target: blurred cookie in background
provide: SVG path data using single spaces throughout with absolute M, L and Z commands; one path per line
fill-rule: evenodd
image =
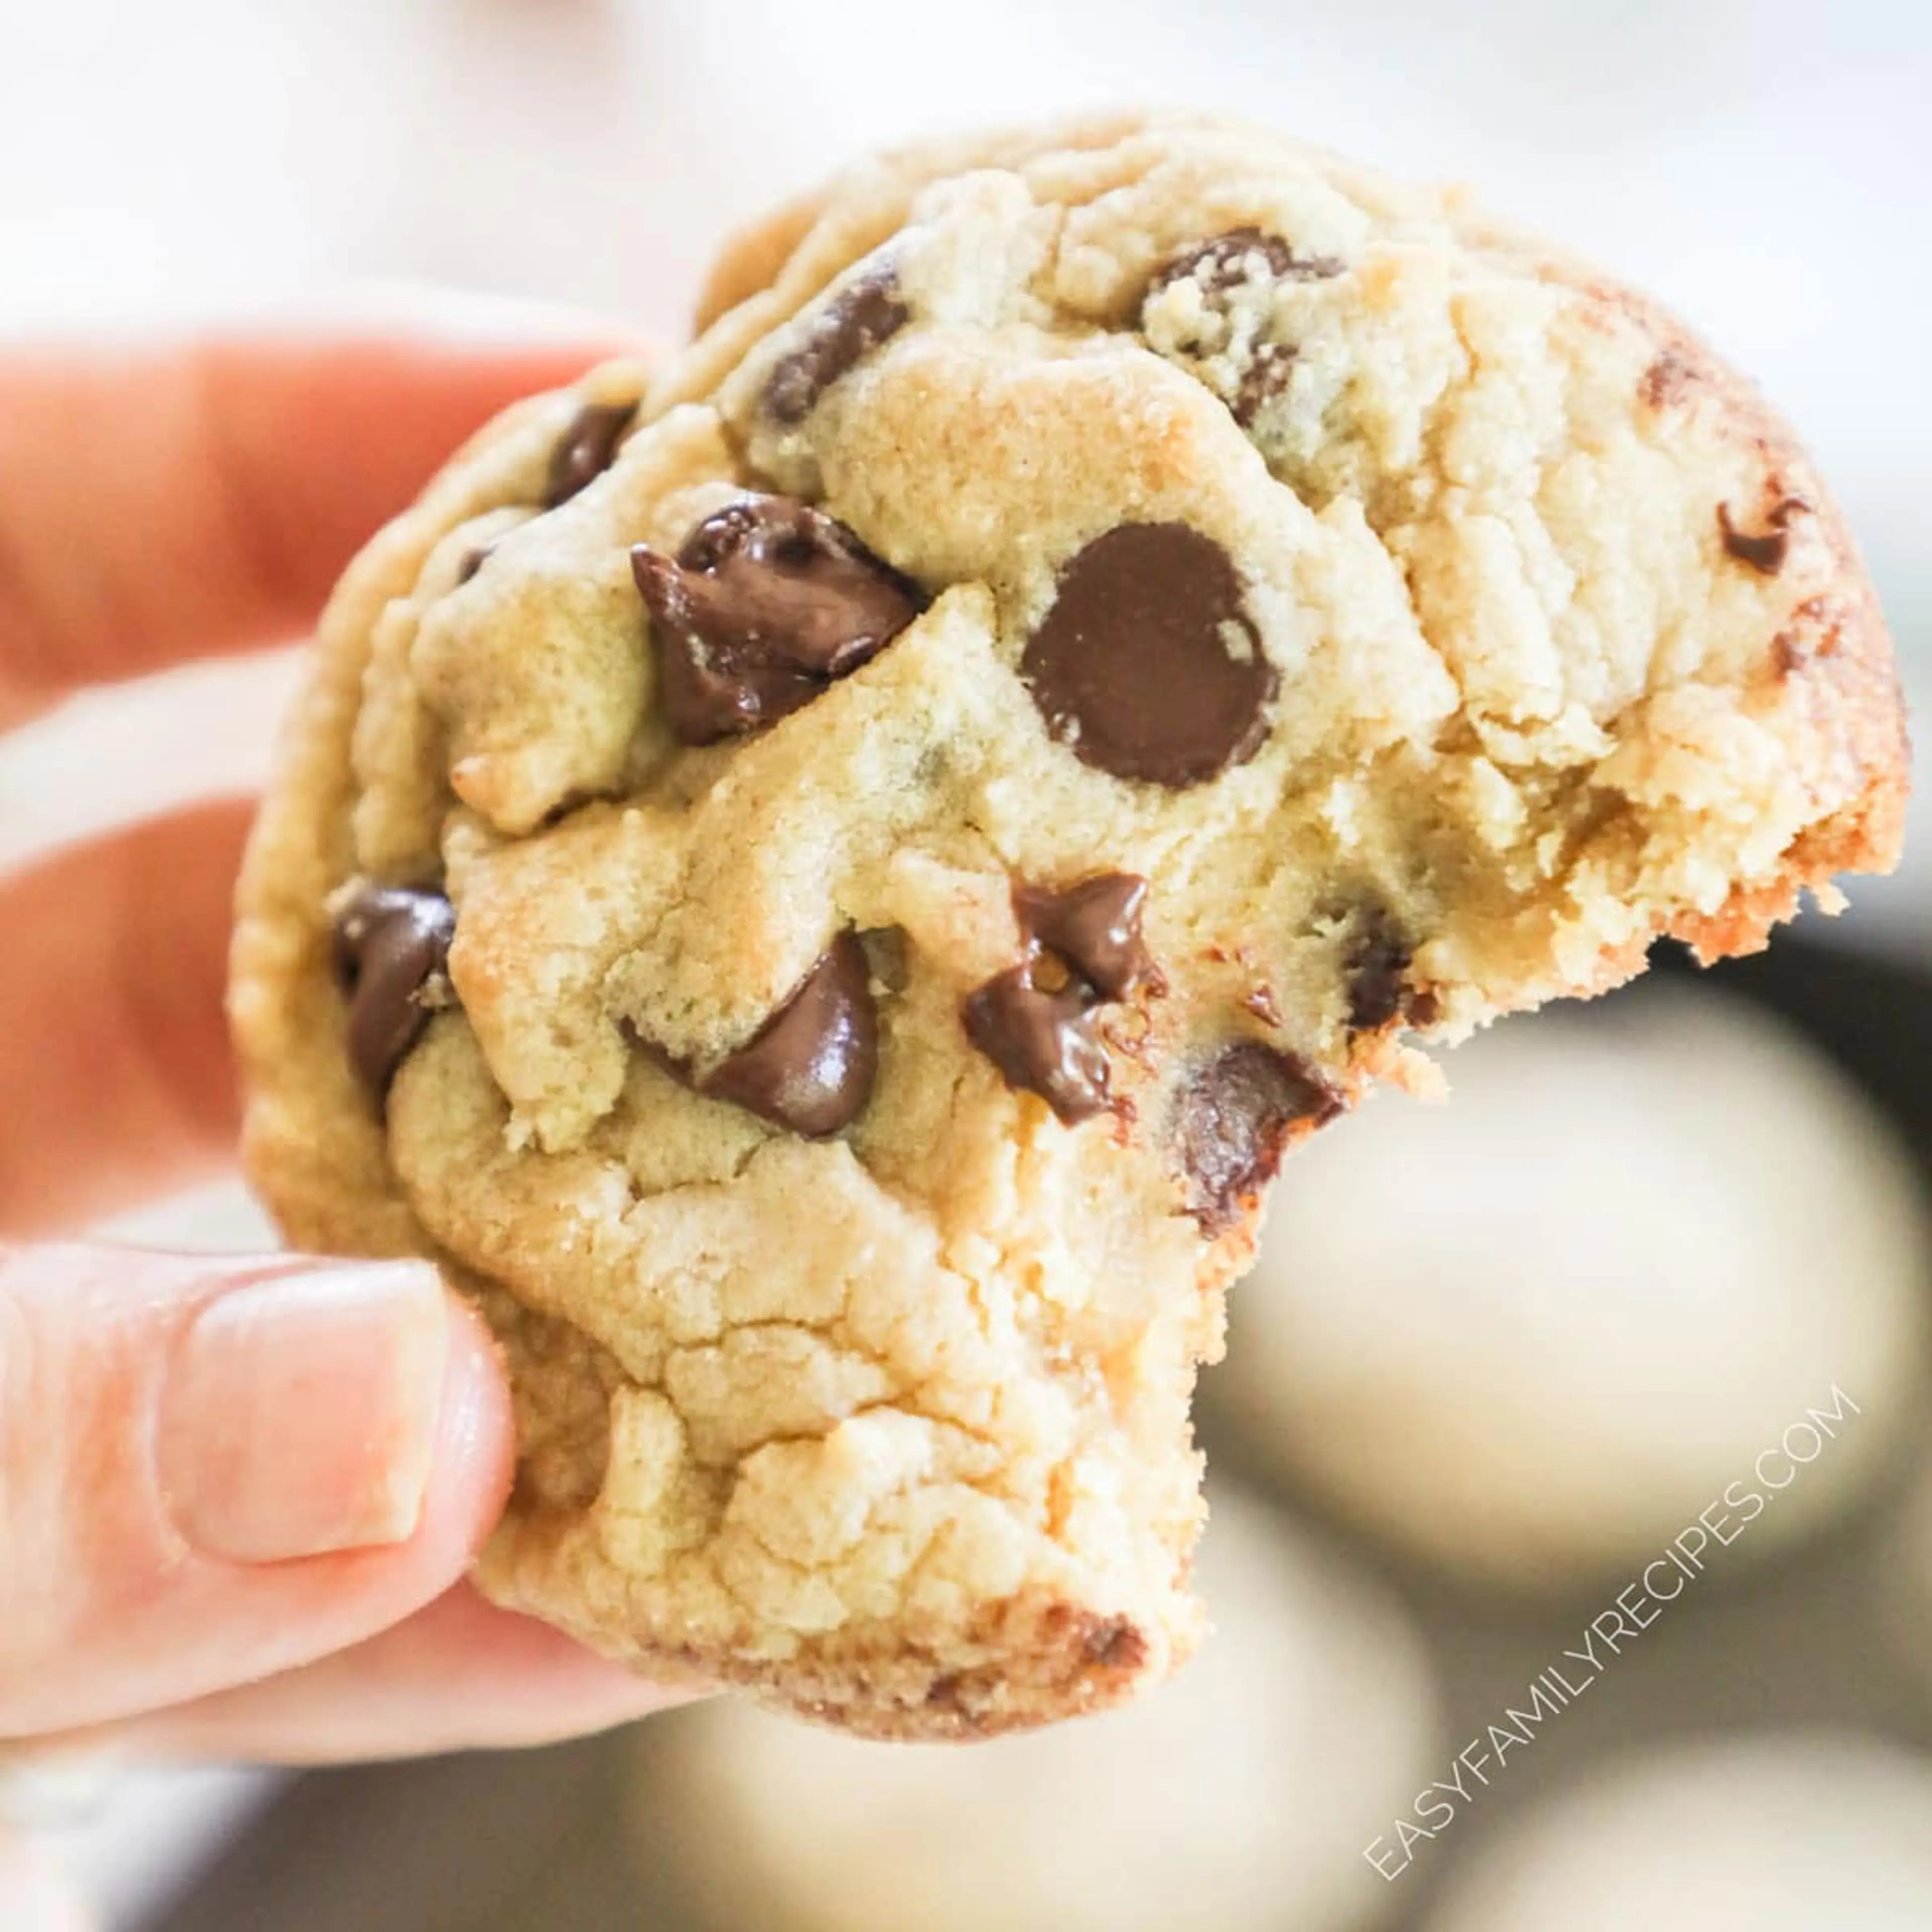
M 1906 1682 L 1916 1685 L 1928 1712 L 1932 1712 L 1932 1448 L 1928 1448 L 1924 1460 L 1901 1498 L 1896 1516 L 1890 1520 L 1874 1560 L 1876 1597 L 1889 1654 L 1906 1666 Z M 1932 1898 L 1928 1898 L 1928 1924 L 1932 1925 Z
M 1576 1586 L 1649 1562 L 1701 1516 L 1739 1554 L 1757 1560 L 1833 1517 L 1891 1454 L 1921 1390 L 1932 1255 L 1924 1198 L 1912 1160 L 1858 1088 L 1788 1026 L 1708 985 L 1656 985 L 1587 1018 L 1550 1015 L 1534 1030 L 1503 1026 L 1456 1055 L 1450 1108 L 1384 1099 L 1319 1137 L 1288 1166 L 1256 1270 L 1234 1295 L 1229 1357 L 1205 1382 L 1210 1407 L 1240 1431 L 1252 1458 L 1420 1561 L 1459 1580 L 1545 1591 Z
M 708 1928 L 776 1926 L 802 1932 L 1172 1932 L 1178 1925 L 1276 1932 L 1289 1900 L 1298 1932 L 1349 1932 L 1378 1923 L 1396 1900 L 1358 1852 L 1424 1780 L 1440 1735 L 1433 1673 L 1404 1612 L 1377 1585 L 1263 1504 L 1219 1491 L 1198 1566 L 1214 1628 L 1176 1679 L 1126 1708 L 1022 1736 L 970 1745 L 890 1745 L 854 1741 L 727 1699 L 654 1724 L 642 1741 L 634 1812 L 648 1864 L 676 1863 L 679 1884 Z
M 1426 1932 L 1717 1932 L 1722 1928 L 1767 1932 L 1922 1932 L 1932 1922 L 1932 1765 L 1894 1746 L 1841 1734 L 1786 1733 L 1677 1748 L 1624 1761 L 1510 1825 L 1452 1880 L 1442 1908 L 1426 1921 Z

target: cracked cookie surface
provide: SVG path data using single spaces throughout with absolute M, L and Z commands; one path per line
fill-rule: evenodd
M 524 1436 L 516 1494 L 480 1568 L 486 1588 L 646 1668 L 726 1678 L 800 1712 L 880 1736 L 980 1736 L 1114 1702 L 1186 1655 L 1200 1622 L 1186 1577 L 1200 1510 L 1187 1406 L 1282 1156 L 1380 1077 L 1422 1078 L 1411 1036 L 1454 1039 L 1498 1013 L 1628 978 L 1665 932 L 1714 955 L 1756 946 L 1805 887 L 1894 857 L 1906 770 L 1901 717 L 1884 628 L 1842 521 L 1800 450 L 1753 392 L 1649 304 L 1441 193 L 1402 188 L 1252 128 L 1137 118 L 920 151 L 862 166 L 728 253 L 701 338 L 662 370 L 615 364 L 486 430 L 342 584 L 245 870 L 232 987 L 253 1176 L 294 1240 L 349 1251 L 431 1252 L 477 1294 L 506 1342 Z

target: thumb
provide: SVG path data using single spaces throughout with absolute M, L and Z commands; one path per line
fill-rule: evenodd
M 150 1710 L 308 1663 L 382 1630 L 439 1595 L 459 1576 L 501 1509 L 510 1476 L 512 1428 L 507 1395 L 486 1330 L 426 1264 L 217 1260 L 64 1245 L 0 1250 L 0 1738 L 70 1728 Z

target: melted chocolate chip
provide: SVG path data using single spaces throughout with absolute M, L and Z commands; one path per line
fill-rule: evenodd
M 1343 1110 L 1341 1098 L 1318 1071 L 1293 1055 L 1250 1040 L 1227 1047 L 1196 1071 L 1180 1094 L 1175 1126 L 1178 1153 L 1186 1181 L 1187 1208 L 1210 1238 L 1234 1224 L 1278 1170 L 1283 1152 L 1298 1132 L 1323 1126 Z
M 1023 928 L 1034 940 L 1058 953 L 1100 999 L 1120 1000 L 1140 984 L 1159 979 L 1158 970 L 1142 935 L 1141 921 L 1148 892 L 1147 881 L 1137 875 L 1108 872 L 1056 892 L 1022 886 L 1014 892 L 1015 909 Z
M 999 974 L 969 995 L 962 1009 L 965 1029 L 972 1043 L 993 1063 L 1010 1087 L 1041 1094 L 1064 1122 L 1072 1125 L 1104 1110 L 1108 1103 L 1110 1075 L 1106 1054 L 1092 1027 L 1090 990 L 1076 978 L 1054 992 L 1037 986 L 1030 962 Z
M 553 510 L 574 497 L 609 467 L 614 458 L 618 442 L 637 414 L 635 404 L 587 404 L 578 413 L 553 453 L 544 507 Z
M 1140 932 L 1148 882 L 1137 875 L 1108 872 L 1058 890 L 1021 886 L 1013 892 L 1014 908 L 1029 950 L 1026 961 L 981 986 L 964 1001 L 962 1013 L 969 1038 L 996 1066 L 1010 1087 L 1040 1094 L 1069 1125 L 1088 1118 L 1110 1105 L 1108 1061 L 1095 1027 L 1094 1007 L 1121 999 L 1142 985 L 1160 988 L 1162 977 Z
M 806 419 L 826 391 L 907 323 L 911 312 L 900 298 L 896 272 L 889 265 L 859 278 L 834 296 L 808 324 L 803 343 L 776 364 L 764 385 L 764 404 L 766 412 L 781 424 L 795 425 Z
M 830 1136 L 848 1125 L 866 1105 L 874 1084 L 878 1060 L 878 1025 L 865 951 L 854 934 L 842 935 L 750 1042 L 722 1062 L 696 1085 L 706 1096 L 729 1101 L 778 1125 L 813 1138 Z
M 1344 956 L 1350 1028 L 1354 1032 L 1374 1032 L 1411 1013 L 1413 994 L 1406 977 L 1412 957 L 1410 944 L 1385 912 L 1372 907 L 1360 916 L 1354 936 Z
M 658 649 L 661 701 L 672 728 L 686 742 L 698 746 L 765 727 L 796 710 L 878 652 L 926 606 L 920 589 L 869 551 L 848 528 L 820 512 L 789 498 L 753 495 L 700 523 L 673 560 L 641 544 L 631 553 L 634 576 L 650 614 Z
M 1177 789 L 1200 783 L 1253 756 L 1268 734 L 1267 708 L 1279 682 L 1244 608 L 1240 583 L 1228 556 L 1210 539 L 1183 524 L 1133 524 L 1116 527 L 1085 546 L 1061 572 L 1055 602 L 1026 647 L 1020 670 L 1050 728 L 1086 764 L 1124 778 L 1145 780 Z
M 399 1064 L 422 1034 L 442 980 L 454 926 L 454 911 L 440 893 L 409 889 L 371 887 L 362 891 L 338 915 L 332 936 L 333 961 L 338 982 L 350 1000 L 346 1044 L 350 1061 L 362 1083 L 380 1102 Z
M 1774 576 L 1781 570 L 1790 549 L 1790 520 L 1795 514 L 1810 511 L 1811 505 L 1801 496 L 1782 496 L 1766 515 L 1767 531 L 1756 536 L 1739 531 L 1734 525 L 1728 503 L 1720 503 L 1717 513 L 1724 548 L 1732 557 L 1762 574 Z
M 1155 276 L 1152 286 L 1157 291 L 1184 278 L 1196 280 L 1207 296 L 1224 295 L 1252 278 L 1256 259 L 1259 256 L 1264 275 L 1276 279 L 1301 280 L 1329 278 L 1342 273 L 1345 264 L 1334 256 L 1298 256 L 1288 242 L 1252 226 L 1234 230 L 1184 250 L 1168 260 Z

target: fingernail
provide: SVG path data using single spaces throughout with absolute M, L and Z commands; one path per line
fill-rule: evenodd
M 426 1263 L 400 1262 L 296 1271 L 235 1288 L 206 1306 L 175 1343 L 160 1400 L 156 1452 L 161 1492 L 178 1533 L 200 1554 L 239 1564 L 266 1564 L 403 1542 L 420 1518 L 437 1438 L 448 1340 L 447 1301 L 439 1276 Z

